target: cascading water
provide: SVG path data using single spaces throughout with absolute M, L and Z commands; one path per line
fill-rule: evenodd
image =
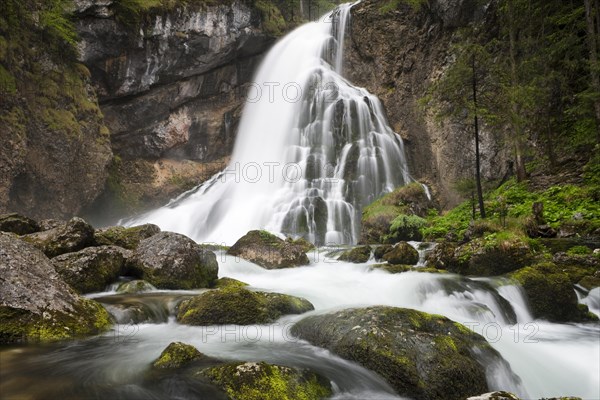
M 355 87 L 342 77 L 344 38 L 352 4 L 345 4 L 320 20 L 300 27 L 281 40 L 267 55 L 259 69 L 247 99 L 231 161 L 228 167 L 209 181 L 166 206 L 128 223 L 152 222 L 164 229 L 183 233 L 199 241 L 231 244 L 250 230 L 260 228 L 296 237 L 303 237 L 316 244 L 351 244 L 357 241 L 361 208 L 383 194 L 409 181 L 402 141 L 389 127 L 379 100 L 364 89 Z

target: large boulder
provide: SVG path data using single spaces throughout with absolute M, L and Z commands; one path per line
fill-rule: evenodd
M 99 333 L 109 328 L 111 324 L 109 314 L 99 303 L 80 297 L 64 282 L 60 278 L 49 259 L 38 249 L 13 235 L 0 233 L 0 343 L 59 340 Z
M 0 231 L 14 233 L 19 235 L 23 235 L 38 232 L 40 228 L 39 224 L 35 221 L 29 218 L 16 213 L 0 215 Z
M 303 246 L 285 241 L 266 231 L 253 230 L 249 232 L 241 238 L 228 250 L 228 254 L 240 257 L 268 269 L 288 268 L 297 266 L 308 265 L 310 261 L 304 250 Z
M 391 250 L 385 253 L 381 258 L 391 264 L 414 265 L 418 263 L 419 259 L 419 254 L 417 250 L 409 244 L 405 242 L 400 242 L 394 246 Z
M 48 230 L 27 235 L 22 238 L 31 243 L 43 251 L 50 258 L 63 254 L 78 251 L 86 247 L 94 245 L 94 228 L 81 218 L 75 217 L 64 224 Z
M 115 281 L 124 271 L 126 258 L 123 253 L 128 251 L 114 246 L 103 246 L 99 247 L 90 247 L 77 252 L 63 254 L 52 259 L 52 262 L 56 270 L 63 280 L 80 293 L 100 292 L 104 290 L 107 285 Z
M 282 400 L 315 400 L 329 398 L 332 394 L 331 384 L 328 380 L 307 369 L 300 369 L 268 364 L 264 362 L 248 362 L 228 364 L 214 367 L 203 370 L 201 374 L 206 377 L 214 384 L 222 389 L 230 399 L 245 400 L 265 399 Z
M 96 243 L 99 245 L 112 245 L 117 246 L 131 250 L 135 250 L 141 241 L 161 232 L 160 228 L 158 226 L 151 224 L 143 224 L 145 225 L 130 227 L 128 228 L 120 226 L 111 227 L 97 230 L 94 235 Z
M 598 319 L 593 314 L 589 313 L 587 306 L 579 303 L 569 274 L 551 262 L 546 262 L 523 268 L 508 275 L 522 286 L 526 294 L 530 308 L 535 318 L 545 319 L 552 322 L 578 322 Z
M 417 399 L 438 400 L 462 400 L 471 395 L 487 392 L 486 369 L 476 359 L 477 354 L 488 354 L 499 357 L 483 337 L 442 316 L 429 314 L 409 309 L 378 306 L 361 309 L 350 309 L 324 315 L 310 316 L 295 324 L 292 328 L 291 333 L 317 346 L 325 348 L 342 357 L 360 364 L 380 374 L 400 395 Z
M 339 256 L 338 260 L 343 261 L 354 263 L 366 263 L 370 258 L 371 254 L 371 250 L 370 246 L 358 246 L 346 251 Z
M 157 360 L 155 360 L 152 364 L 154 368 L 165 369 L 170 369 L 179 368 L 189 363 L 205 357 L 204 355 L 193 346 L 180 342 L 172 342 L 163 351 Z
M 180 234 L 169 232 L 161 232 L 140 242 L 130 261 L 129 273 L 140 278 L 161 289 L 191 289 L 213 287 L 218 277 L 218 265 L 215 254 L 204 249 L 192 240 Z
M 305 299 L 293 296 L 276 293 L 257 292 L 248 290 L 241 287 L 230 286 L 226 288 L 207 292 L 181 303 L 178 310 L 177 319 L 180 323 L 192 325 L 215 325 L 234 324 L 243 325 L 271 323 L 283 315 L 292 314 L 300 314 L 314 309 L 313 305 Z

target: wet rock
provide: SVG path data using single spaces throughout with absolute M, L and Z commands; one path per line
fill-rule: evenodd
M 229 398 L 242 400 L 263 399 L 310 400 L 329 398 L 332 394 L 331 384 L 328 380 L 307 369 L 301 369 L 269 364 L 262 362 L 248 362 L 244 363 L 236 363 L 219 366 L 203 370 L 201 374 L 223 390 Z
M 391 264 L 396 264 L 413 265 L 417 264 L 419 260 L 419 256 L 418 251 L 409 244 L 405 242 L 400 242 L 394 246 L 391 250 L 385 253 L 382 258 L 384 260 Z
M 24 240 L 32 244 L 43 251 L 49 257 L 55 257 L 62 254 L 78 251 L 86 247 L 94 245 L 94 228 L 81 218 L 75 217 L 62 225 L 52 229 L 23 236 Z
M 353 263 L 366 263 L 370 259 L 371 253 L 371 248 L 368 246 L 358 246 L 344 252 L 339 256 L 338 261 L 345 261 Z
M 63 254 L 52 259 L 55 269 L 62 279 L 66 282 L 73 288 L 80 293 L 102 292 L 108 284 L 115 282 L 124 271 L 125 267 L 125 258 L 123 254 L 123 250 L 114 246 L 102 246 L 100 247 L 90 247 L 77 252 Z
M 129 273 L 146 281 L 160 289 L 186 289 L 205 288 L 214 286 L 218 277 L 218 265 L 215 254 L 202 248 L 192 240 L 182 235 L 169 232 L 161 232 L 140 242 L 130 261 Z
M 49 259 L 38 249 L 13 235 L 0 233 L 0 306 L 0 343 L 47 341 L 60 340 L 96 334 L 108 329 L 111 324 L 109 315 L 103 307 L 94 301 L 80 297 L 60 278 Z
M 436 246 L 429 254 L 427 257 L 427 264 L 439 269 L 446 269 L 451 266 L 455 265 L 455 261 L 454 254 L 458 245 L 455 242 L 443 241 Z
M 112 245 L 117 246 L 131 250 L 135 250 L 141 241 L 161 232 L 160 228 L 153 224 L 147 224 L 128 228 L 120 226 L 111 227 L 104 229 L 100 229 L 96 231 L 94 236 L 95 240 L 98 245 Z
M 473 396 L 468 398 L 467 400 L 520 400 L 520 398 L 513 394 L 508 392 L 500 391 L 496 391 L 477 396 Z
M 134 294 L 147 292 L 152 291 L 157 289 L 149 283 L 143 280 L 132 280 L 134 281 L 124 282 L 118 285 L 115 291 L 120 294 Z
M 221 289 L 234 288 L 242 288 L 250 285 L 248 284 L 232 278 L 227 277 L 223 277 L 223 278 L 218 279 L 216 283 L 215 288 Z
M 469 396 L 487 391 L 485 367 L 476 360 L 476 354 L 483 353 L 499 356 L 489 345 L 483 337 L 442 316 L 428 314 L 414 310 L 380 306 L 361 309 L 350 309 L 328 314 L 307 317 L 294 325 L 291 332 L 300 338 L 308 341 L 314 345 L 325 348 L 342 357 L 355 362 L 380 374 L 396 391 L 399 395 L 418 399 L 439 400 L 462 400 Z
M 315 249 L 315 245 L 311 243 L 302 237 L 297 239 L 287 238 L 286 241 L 292 244 L 301 248 L 304 252 L 308 252 L 314 249 Z
M 447 271 L 440 269 L 433 268 L 415 267 L 411 265 L 391 264 L 377 264 L 370 267 L 373 269 L 378 269 L 386 271 L 393 274 L 407 272 L 435 273 L 447 273 Z
M 535 318 L 545 319 L 552 322 L 577 322 L 593 320 L 598 320 L 595 316 L 588 312 L 587 306 L 578 303 L 578 300 L 571 281 L 569 275 L 554 264 L 546 262 L 523 268 L 509 275 L 509 276 L 517 281 L 523 288 L 527 296 L 532 313 Z
M 179 368 L 191 362 L 201 359 L 205 356 L 193 346 L 180 342 L 172 342 L 163 351 L 157 360 L 155 360 L 152 364 L 154 368 L 167 369 L 172 369 Z
M 181 323 L 191 325 L 214 325 L 231 324 L 246 325 L 271 323 L 283 315 L 292 314 L 300 314 L 314 309 L 313 305 L 305 299 L 293 296 L 276 293 L 256 292 L 242 288 L 230 286 L 226 288 L 207 292 L 185 301 L 180 304 L 177 316 L 177 320 Z
M 393 249 L 393 245 L 382 245 L 376 247 L 373 252 L 375 260 L 379 261 L 383 259 L 383 257 L 385 254 Z
M 228 254 L 240 257 L 268 269 L 274 269 L 295 267 L 309 264 L 310 262 L 307 255 L 302 247 L 285 241 L 266 231 L 253 230 L 249 232 L 241 238 L 228 250 Z
M 18 235 L 22 235 L 34 233 L 40 230 L 39 224 L 35 221 L 29 218 L 16 213 L 0 215 L 0 231 L 9 232 L 14 233 Z

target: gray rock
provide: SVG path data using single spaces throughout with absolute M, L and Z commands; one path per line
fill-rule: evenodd
M 145 225 L 130 227 L 128 228 L 120 226 L 111 227 L 103 229 L 96 230 L 94 237 L 97 244 L 100 245 L 115 245 L 126 249 L 133 250 L 138 246 L 141 241 L 161 232 L 160 228 L 153 224 L 143 224 Z
M 107 285 L 115 281 L 124 272 L 126 259 L 125 259 L 123 249 L 112 246 L 100 246 L 87 248 L 78 252 L 64 254 L 56 257 L 51 260 L 56 270 L 63 280 L 80 293 L 100 292 L 104 290 Z
M 215 254 L 204 249 L 192 240 L 182 235 L 170 232 L 161 232 L 140 242 L 131 259 L 129 273 L 147 281 L 156 287 L 162 289 L 190 289 L 212 287 L 216 283 L 218 272 L 218 265 Z
M 497 391 L 493 392 L 487 393 L 477 396 L 473 396 L 468 398 L 467 400 L 521 400 L 517 396 L 511 393 L 502 391 Z
M 34 233 L 40 230 L 39 224 L 35 221 L 29 218 L 16 213 L 12 213 L 10 214 L 0 215 L 0 231 L 15 233 L 15 234 L 22 235 Z
M 417 250 L 409 244 L 405 242 L 399 242 L 390 250 L 383 255 L 382 259 L 392 264 L 413 265 L 417 264 L 419 260 L 419 255 Z
M 266 231 L 253 230 L 249 232 L 235 243 L 227 252 L 228 254 L 240 257 L 268 269 L 275 269 L 295 267 L 309 264 L 310 262 L 302 246 L 287 242 Z
M 80 297 L 60 278 L 49 259 L 37 248 L 13 235 L 0 232 L 0 305 L 0 343 L 28 341 L 48 341 L 64 339 L 101 332 L 110 326 L 109 316 L 105 309 L 96 302 Z
M 48 257 L 52 257 L 71 252 L 75 252 L 94 244 L 94 228 L 81 218 L 75 217 L 63 225 L 46 231 L 39 232 L 24 236 L 23 239 L 37 247 L 45 253 Z
M 325 348 L 342 357 L 360 364 L 378 373 L 388 381 L 400 396 L 432 400 L 463 400 L 468 396 L 487 391 L 485 367 L 476 360 L 477 352 L 499 356 L 489 345 L 483 337 L 470 331 L 465 327 L 442 316 L 427 314 L 414 310 L 380 306 L 361 309 L 349 309 L 330 314 L 307 317 L 294 325 L 291 333 L 317 346 Z

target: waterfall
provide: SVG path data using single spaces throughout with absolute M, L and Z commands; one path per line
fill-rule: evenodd
M 354 86 L 342 76 L 344 39 L 352 4 L 344 4 L 319 20 L 301 26 L 280 40 L 268 53 L 259 68 L 248 94 L 231 160 L 227 168 L 203 184 L 166 206 L 130 221 L 130 225 L 145 222 L 155 223 L 163 229 L 183 233 L 198 241 L 231 244 L 251 229 L 264 229 L 285 235 L 304 238 L 316 244 L 354 244 L 358 240 L 362 207 L 395 188 L 410 181 L 401 139 L 389 126 L 380 101 L 366 90 Z

